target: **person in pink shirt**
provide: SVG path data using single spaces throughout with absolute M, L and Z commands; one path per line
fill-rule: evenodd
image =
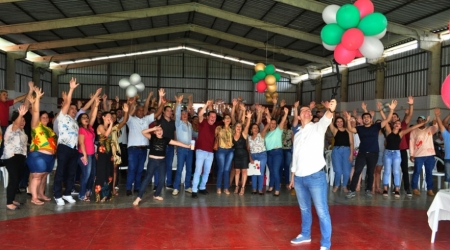
M 424 125 L 410 132 L 410 138 L 409 146 L 410 154 L 410 159 L 414 164 L 414 170 L 411 182 L 411 187 L 412 185 L 414 195 L 420 195 L 418 184 L 418 179 L 420 174 L 422 170 L 422 166 L 424 166 L 426 175 L 427 191 L 428 196 L 434 196 L 433 190 L 433 180 L 432 171 L 434 167 L 435 163 L 435 157 L 434 159 L 435 152 L 433 140 L 433 135 L 439 130 L 436 121 L 437 120 L 433 120 L 433 125 L 427 127 L 425 123 Z M 426 117 L 423 116 L 419 116 L 416 123 L 423 123 Z

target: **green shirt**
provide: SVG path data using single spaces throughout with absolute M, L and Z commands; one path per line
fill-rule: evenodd
M 265 142 L 266 150 L 268 151 L 277 148 L 282 148 L 282 136 L 283 130 L 281 130 L 278 126 L 272 131 L 268 131 L 265 136 Z

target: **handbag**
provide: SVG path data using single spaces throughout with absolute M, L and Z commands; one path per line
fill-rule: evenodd
M 248 177 L 249 176 L 254 175 L 261 175 L 260 168 L 260 161 L 256 160 L 255 159 L 253 165 L 250 161 L 249 166 L 249 168 L 247 172 Z

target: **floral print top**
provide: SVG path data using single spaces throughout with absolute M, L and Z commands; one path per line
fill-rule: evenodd
M 266 151 L 265 142 L 263 138 L 261 136 L 259 132 L 254 139 L 251 138 L 253 137 L 249 135 L 248 137 L 248 141 L 251 154 L 254 154 L 264 152 Z
M 110 135 L 107 137 L 101 134 L 99 134 L 99 143 L 98 152 L 103 153 L 111 153 L 111 144 L 112 136 L 110 132 Z
M 292 144 L 293 132 L 291 129 L 284 129 L 282 135 L 282 149 L 290 149 L 292 148 Z
M 231 128 L 229 127 L 227 128 L 221 128 L 218 134 L 219 142 L 219 147 L 225 149 L 229 149 L 233 147 L 232 136 L 233 138 L 233 132 Z
M 58 133 L 59 131 L 58 140 L 58 144 L 66 145 L 67 146 L 71 148 L 75 148 L 77 146 L 78 142 L 78 135 L 79 127 L 76 121 L 70 116 L 66 114 L 64 114 L 60 112 L 60 113 L 57 118 L 58 122 Z
M 30 152 L 42 150 L 48 151 L 52 153 L 56 151 L 57 146 L 56 145 L 57 139 L 56 135 L 52 129 L 46 126 L 45 126 L 41 123 L 39 123 L 37 127 L 31 130 L 31 136 L 32 138 L 30 148 Z
M 0 159 L 7 159 L 11 158 L 16 154 L 21 154 L 26 156 L 27 154 L 27 145 L 28 137 L 25 133 L 23 129 L 17 129 L 16 131 L 12 131 L 12 126 L 14 125 L 10 124 L 7 128 L 4 135 L 4 149 L 3 154 Z

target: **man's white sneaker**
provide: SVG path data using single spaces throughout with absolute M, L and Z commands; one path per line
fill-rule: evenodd
M 57 205 L 62 206 L 66 205 L 65 204 L 64 200 L 61 198 L 55 198 L 55 200 L 57 204 Z
M 75 201 L 71 195 L 67 196 L 62 196 L 62 200 L 63 199 L 68 202 L 71 203 L 75 203 L 76 201 L 76 199 Z
M 192 190 L 192 188 L 189 188 L 185 190 L 185 192 L 190 193 L 194 192 Z
M 179 191 L 176 189 L 174 189 L 172 193 L 172 195 L 176 196 L 177 194 L 178 196 Z

